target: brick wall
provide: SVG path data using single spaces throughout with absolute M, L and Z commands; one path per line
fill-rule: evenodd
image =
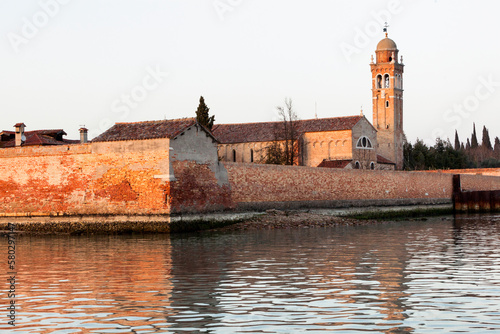
M 215 211 L 227 209 L 234 207 L 231 197 L 231 193 L 229 184 L 224 184 L 217 180 L 217 174 L 212 169 L 215 167 L 208 164 L 199 164 L 192 161 L 173 161 L 173 168 L 177 181 L 170 183 L 168 194 L 168 200 L 171 205 L 172 213 L 188 212 L 193 213 L 207 211 Z
M 298 205 L 314 206 L 314 202 L 320 206 L 331 206 L 337 202 L 349 205 L 359 204 L 360 200 L 370 203 L 398 204 L 406 202 L 410 203 L 419 202 L 431 202 L 435 200 L 450 200 L 452 192 L 452 174 L 436 173 L 401 172 L 354 170 L 345 170 L 322 168 L 280 166 L 270 165 L 244 164 L 225 163 L 229 176 L 233 201 L 240 207 L 265 207 L 270 203 L 294 202 Z M 464 188 L 481 190 L 500 189 L 500 177 L 464 175 L 462 183 Z
M 479 168 L 477 169 L 464 169 L 446 170 L 442 170 L 424 171 L 422 172 L 431 173 L 442 173 L 461 174 L 482 175 L 496 176 L 500 176 L 500 168 Z
M 263 203 L 271 207 L 277 203 L 284 203 L 290 206 L 319 206 L 373 204 L 397 204 L 414 201 L 450 200 L 452 189 L 452 173 L 399 172 L 354 170 L 250 164 L 218 163 L 216 157 L 216 144 L 208 141 L 206 149 L 214 152 L 200 156 L 200 162 L 183 158 L 182 142 L 173 144 L 167 139 L 87 144 L 50 147 L 0 149 L 0 216 L 123 215 L 149 215 L 185 212 L 200 212 L 227 209 L 256 207 Z M 500 177 L 481 175 L 463 175 L 462 188 L 470 190 L 487 190 L 500 189 Z M 194 132 L 177 140 L 194 140 L 199 134 Z M 176 177 L 176 182 L 170 182 L 172 175 Z M 171 152 L 176 152 L 176 158 L 170 156 Z
M 176 140 L 160 139 L 108 142 L 46 147 L 22 147 L 0 150 L 0 216 L 123 215 L 141 215 L 168 214 L 172 212 L 198 212 L 219 210 L 232 207 L 229 185 L 226 172 L 223 165 L 217 162 L 217 143 L 199 131 L 191 130 Z M 184 148 L 186 145 L 204 151 L 198 152 Z M 188 159 L 195 154 L 199 161 Z M 187 145 L 192 141 L 194 145 Z
M 74 145 L 52 147 L 22 148 L 4 149 L 0 151 L 0 215 L 45 215 L 82 214 L 86 215 L 99 214 L 124 214 L 167 213 L 170 208 L 164 199 L 168 184 L 154 175 L 168 174 L 168 149 L 162 151 L 147 149 L 144 144 L 162 145 L 161 140 L 147 143 L 139 143 L 134 147 L 122 143 L 98 144 Z

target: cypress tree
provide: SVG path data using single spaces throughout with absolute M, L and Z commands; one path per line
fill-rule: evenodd
M 474 122 L 473 124 L 473 131 L 471 139 L 470 147 L 473 149 L 478 147 L 478 142 L 476 133 L 475 124 Z
M 209 130 L 211 131 L 214 124 L 215 118 L 215 116 L 209 116 L 209 109 L 205 103 L 203 96 L 200 96 L 200 99 L 198 108 L 196 112 L 196 118 L 199 123 L 204 126 Z
M 471 146 L 469 139 L 468 137 L 467 140 L 467 141 L 465 149 L 468 151 L 470 150 Z
M 499 137 L 496 137 L 494 143 L 494 150 L 496 153 L 496 154 L 500 156 L 500 141 Z
M 460 150 L 460 142 L 457 130 L 455 132 L 455 142 L 454 146 L 455 150 L 458 150 L 456 151 Z
M 489 137 L 489 132 L 485 126 L 483 126 L 482 144 L 483 148 L 485 148 L 489 150 L 492 150 L 493 148 L 491 144 L 490 135 Z

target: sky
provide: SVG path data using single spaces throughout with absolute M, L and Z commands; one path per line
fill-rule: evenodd
M 447 0 L 189 0 L 1 0 L 0 5 L 0 130 L 12 130 L 15 123 L 24 122 L 28 130 L 64 128 L 70 140 L 79 138 L 78 129 L 83 126 L 88 128 L 91 139 L 116 123 L 194 117 L 201 94 L 218 123 L 259 122 L 278 120 L 276 106 L 283 105 L 285 98 L 291 98 L 299 119 L 359 115 L 361 111 L 372 121 L 370 57 L 383 37 L 383 22 L 388 22 L 389 37 L 396 42 L 404 63 L 404 130 L 409 141 L 419 138 L 432 145 L 437 137 L 453 139 L 456 128 L 462 141 L 469 137 L 475 121 L 479 138 L 483 126 L 488 127 L 491 137 L 500 136 L 500 45 L 498 41 L 500 1 Z

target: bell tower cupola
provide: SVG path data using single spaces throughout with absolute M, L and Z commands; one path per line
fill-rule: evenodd
M 373 56 L 370 64 L 372 75 L 373 122 L 374 127 L 377 128 L 378 154 L 394 162 L 399 170 L 403 168 L 403 74 L 404 66 L 402 62 L 402 56 L 398 62 L 399 52 L 396 44 L 392 39 L 388 38 L 387 27 L 387 23 L 384 29 L 385 34 L 385 38 L 378 43 L 375 53 L 375 62 Z

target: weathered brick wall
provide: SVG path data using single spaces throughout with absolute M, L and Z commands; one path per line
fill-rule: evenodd
M 403 172 L 381 171 L 345 170 L 322 168 L 278 166 L 272 165 L 242 164 L 225 163 L 229 176 L 233 201 L 242 207 L 249 203 L 331 201 L 386 200 L 389 205 L 392 200 L 414 200 L 451 199 L 452 189 L 452 174 L 436 173 Z M 489 176 L 479 176 L 465 175 L 461 184 L 466 188 L 472 188 L 480 190 L 500 189 L 500 178 Z
M 422 172 L 433 173 L 464 174 L 479 175 L 500 176 L 500 168 L 479 168 L 477 169 L 464 169 L 444 170 L 440 170 L 424 171 Z
M 177 181 L 171 182 L 168 191 L 168 200 L 171 205 L 172 213 L 176 213 L 187 212 L 192 213 L 208 211 L 215 211 L 227 209 L 234 207 L 231 197 L 230 187 L 228 183 L 224 184 L 217 180 L 217 172 L 212 169 L 215 167 L 208 164 L 199 164 L 192 161 L 173 161 L 173 168 Z
M 120 147 L 119 144 L 108 144 L 115 147 L 102 148 L 100 144 L 88 144 L 53 147 L 49 147 L 4 149 L 0 151 L 0 215 L 47 215 L 80 214 L 84 215 L 101 214 L 134 214 L 167 213 L 170 209 L 165 198 L 168 183 L 154 176 L 168 173 L 169 150 L 146 150 L 143 144 L 133 149 Z
M 168 214 L 172 212 L 198 212 L 219 210 L 232 207 L 229 184 L 224 166 L 217 161 L 217 143 L 204 132 L 194 128 L 175 139 L 160 139 L 91 143 L 87 144 L 44 147 L 22 147 L 0 150 L 0 216 L 114 215 L 145 215 Z
M 0 150 L 0 216 L 126 215 L 149 215 L 185 212 L 200 212 L 244 207 L 244 203 L 313 203 L 338 201 L 381 200 L 390 201 L 421 199 L 450 199 L 452 190 L 451 173 L 398 172 L 380 171 L 342 170 L 323 168 L 224 163 L 217 162 L 216 145 L 208 141 L 198 161 L 188 160 L 183 154 L 191 156 L 194 152 L 183 153 L 183 146 L 201 134 L 194 132 L 186 135 L 173 144 L 167 139 L 60 146 L 56 147 L 18 148 Z M 480 175 L 463 175 L 462 188 L 470 190 L 487 190 L 500 189 L 500 177 Z M 176 181 L 170 181 L 175 176 Z

